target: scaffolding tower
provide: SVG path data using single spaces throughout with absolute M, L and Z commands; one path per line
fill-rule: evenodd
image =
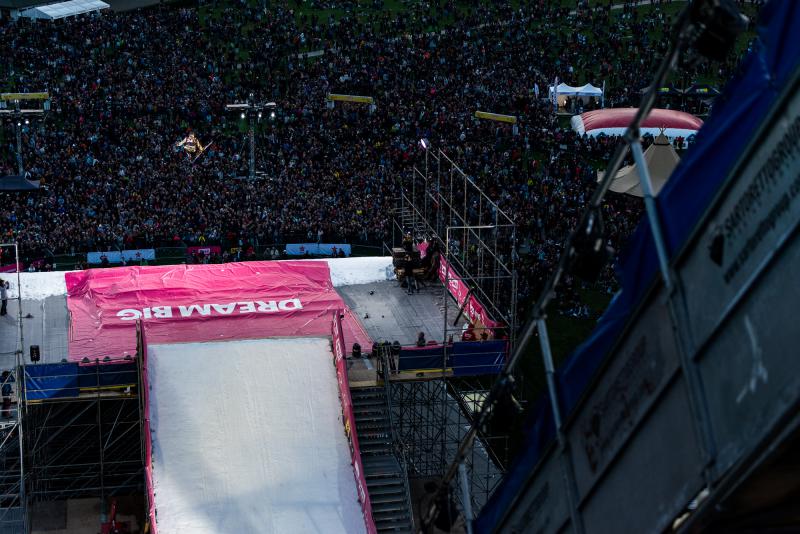
M 17 243 L 1 243 L 0 247 L 2 251 L 13 249 L 17 275 L 17 294 L 15 298 L 18 304 L 17 322 L 18 344 L 13 354 L 2 354 L 2 407 L 0 414 L 0 534 L 26 532 L 28 523 L 27 502 L 25 479 L 26 473 L 25 469 L 23 421 L 25 412 L 25 406 L 20 394 L 20 386 L 25 364 L 23 356 L 24 343 L 22 317 L 22 303 L 20 286 L 19 249 Z
M 455 458 L 459 445 L 472 423 L 495 379 L 492 374 L 464 377 L 455 375 L 448 367 L 448 341 L 461 341 L 464 323 L 476 324 L 475 316 L 471 316 L 470 303 L 477 301 L 492 321 L 492 337 L 508 340 L 509 349 L 514 346 L 516 325 L 517 285 L 515 266 L 516 227 L 512 219 L 446 154 L 423 140 L 420 144 L 424 151 L 424 164 L 415 166 L 400 178 L 400 194 L 393 212 L 392 231 L 393 247 L 398 247 L 409 233 L 417 243 L 426 242 L 439 252 L 439 274 L 445 301 L 452 295 L 456 301 L 456 312 L 445 302 L 443 324 L 444 345 L 441 372 L 427 373 L 421 377 L 387 373 L 387 390 L 393 418 L 393 437 L 406 456 L 410 479 L 439 479 Z M 508 435 L 494 434 L 491 428 L 484 428 L 463 462 L 463 477 L 449 488 L 449 496 L 469 523 L 475 518 L 500 482 L 508 461 L 509 449 Z M 456 285 L 462 288 L 458 295 L 450 288 Z
M 0 409 L 0 534 L 30 533 L 37 505 L 42 502 L 91 497 L 100 498 L 102 521 L 107 499 L 112 496 L 142 494 L 144 480 L 141 429 L 141 407 L 139 401 L 139 378 L 135 360 L 85 360 L 80 364 L 64 360 L 60 363 L 39 363 L 38 350 L 31 348 L 31 362 L 26 364 L 23 328 L 23 291 L 19 274 L 19 249 L 15 243 L 0 244 L 1 248 L 13 248 L 18 267 L 16 294 L 10 299 L 17 302 L 18 339 L 14 353 L 0 355 L 1 379 L 3 403 Z
M 424 164 L 415 166 L 400 178 L 400 196 L 394 210 L 392 230 L 393 246 L 398 246 L 405 235 L 411 233 L 418 242 L 425 241 L 435 243 L 446 263 L 444 285 L 449 288 L 450 281 L 459 279 L 468 286 L 470 294 L 478 300 L 493 320 L 503 324 L 496 332 L 496 337 L 506 337 L 512 349 L 515 341 L 517 298 L 516 254 L 516 226 L 511 217 L 493 200 L 442 150 L 431 148 L 429 141 L 420 142 L 424 150 Z M 445 316 L 445 340 L 452 334 L 461 334 L 457 324 L 450 326 Z

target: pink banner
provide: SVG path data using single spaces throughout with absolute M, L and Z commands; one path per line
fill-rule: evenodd
M 345 347 L 339 311 L 333 315 L 332 330 L 333 350 L 345 426 L 345 432 L 349 440 L 351 451 L 351 458 L 357 490 L 359 500 L 362 506 L 367 534 L 376 534 L 377 532 L 372 515 L 370 499 L 368 492 L 361 458 L 349 384 L 346 361 Z
M 66 273 L 67 304 L 70 314 L 69 359 L 119 357 L 136 352 L 135 324 L 139 319 L 146 323 L 149 343 L 201 342 L 288 336 L 330 335 L 330 313 L 347 308 L 332 285 L 327 263 L 306 261 L 269 261 L 208 265 L 137 266 L 90 270 Z M 350 343 L 357 341 L 367 348 L 372 343 L 352 314 L 346 314 L 344 330 Z
M 187 247 L 187 254 L 190 255 L 201 253 L 207 256 L 213 254 L 221 255 L 221 247 L 216 245 L 212 245 L 210 246 L 191 246 Z
M 448 269 L 448 264 L 443 255 L 440 254 L 438 272 L 440 280 L 448 285 L 449 291 L 459 306 L 463 306 L 465 300 L 469 292 L 469 288 L 459 275 L 452 268 Z M 475 295 L 469 295 L 469 300 L 463 311 L 472 323 L 479 321 L 482 325 L 491 328 L 503 327 L 502 323 L 492 320 L 487 311 L 479 301 Z M 428 242 L 424 242 L 417 245 L 424 258 L 428 246 Z
M 137 320 L 136 331 L 138 335 L 138 347 L 141 369 L 141 374 L 140 395 L 142 396 L 143 416 L 143 426 L 145 453 L 145 466 L 144 464 L 146 491 L 148 520 L 150 524 L 150 533 L 157 534 L 156 514 L 153 479 L 152 464 L 152 439 L 150 429 L 149 394 L 150 385 L 148 372 L 147 345 L 143 323 Z
M 16 264 L 10 264 L 8 265 L 0 266 L 0 273 L 15 273 L 17 272 L 17 268 Z M 24 263 L 20 262 L 20 271 L 23 271 L 25 267 Z

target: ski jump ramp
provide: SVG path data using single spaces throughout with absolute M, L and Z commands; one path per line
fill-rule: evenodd
M 153 344 L 148 347 L 149 412 L 152 441 L 152 479 L 158 534 L 281 533 L 365 533 L 364 517 L 358 499 L 348 441 L 343 431 L 342 412 L 329 338 L 308 337 L 260 339 L 197 343 Z

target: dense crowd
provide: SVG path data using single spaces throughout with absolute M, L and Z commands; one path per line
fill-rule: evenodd
M 641 12 L 629 6 L 565 7 L 560 0 L 524 0 L 516 9 L 507 4 L 436 0 L 416 3 L 402 16 L 381 9 L 380 0 L 365 7 L 369 16 L 358 15 L 357 2 L 316 2 L 318 8 L 348 7 L 338 19 L 295 9 L 306 7 L 301 1 L 268 8 L 261 4 L 205 5 L 201 8 L 156 7 L 122 14 L 105 13 L 57 23 L 5 22 L 0 25 L 0 71 L 7 91 L 51 91 L 52 109 L 45 121 L 23 126 L 24 161 L 31 177 L 43 181 L 40 192 L 8 196 L 0 207 L 0 229 L 5 240 L 19 239 L 25 249 L 53 253 L 234 241 L 263 245 L 298 240 L 379 243 L 390 238 L 390 210 L 397 195 L 398 177 L 423 156 L 417 140 L 424 137 L 449 154 L 517 222 L 526 295 L 534 291 L 557 258 L 563 238 L 576 223 L 600 168 L 613 150 L 614 140 L 580 137 L 560 125 L 545 95 L 554 78 L 576 84 L 606 81 L 606 106 L 634 105 L 667 44 L 670 17 L 659 6 Z M 276 117 L 265 116 L 258 125 L 256 162 L 265 175 L 254 181 L 238 178 L 248 173 L 245 123 L 224 104 L 244 101 L 251 92 L 257 101 L 276 101 Z M 640 216 L 640 202 L 614 195 L 604 206 L 611 245 L 618 248 Z M 374 110 L 348 103 L 328 109 L 324 96 L 329 92 L 371 95 L 377 102 Z M 519 135 L 504 125 L 477 122 L 472 116 L 477 108 L 519 116 Z M 174 145 L 191 131 L 211 146 L 195 161 Z M 15 174 L 13 131 L 6 127 L 0 174 Z M 714 74 L 724 79 L 735 64 L 731 61 Z M 689 79 L 707 67 L 701 63 L 682 75 Z M 297 55 L 318 48 L 325 53 L 308 59 Z

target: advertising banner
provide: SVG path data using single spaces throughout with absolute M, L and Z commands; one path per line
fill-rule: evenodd
M 136 250 L 113 251 L 99 252 L 91 252 L 87 253 L 87 261 L 91 264 L 101 264 L 104 257 L 108 260 L 109 263 L 121 263 L 123 259 L 127 262 L 130 261 L 151 260 L 155 259 L 155 249 L 138 249 Z
M 115 358 L 136 354 L 135 324 L 139 319 L 146 323 L 149 342 L 154 344 L 186 342 L 221 341 L 229 339 L 251 339 L 284 336 L 329 335 L 331 312 L 347 308 L 331 283 L 329 268 L 326 262 L 295 261 L 264 261 L 213 265 L 137 266 L 69 272 L 65 274 L 68 310 L 70 314 L 69 356 L 72 361 L 107 357 Z M 343 328 L 349 344 L 355 341 L 369 347 L 371 342 L 352 314 L 345 314 Z
M 457 273 L 452 268 L 448 269 L 448 264 L 444 257 L 440 254 L 439 267 L 439 277 L 442 282 L 447 284 L 450 293 L 456 301 L 459 306 L 463 305 L 469 293 L 469 289 L 467 285 Z M 464 308 L 464 312 L 472 322 L 478 321 L 485 326 L 491 328 L 503 327 L 502 323 L 492 320 L 484 307 L 478 300 L 475 295 L 469 295 L 469 300 L 467 304 Z M 428 244 L 426 243 L 420 243 L 418 247 L 424 257 Z
M 220 255 L 222 251 L 220 246 L 216 245 L 211 245 L 209 246 L 191 246 L 187 247 L 187 255 L 201 254 L 208 256 L 212 254 Z
M 291 243 L 286 245 L 286 253 L 289 255 L 301 256 L 306 254 L 320 256 L 332 256 L 335 252 L 338 257 L 339 252 L 343 251 L 345 256 L 349 257 L 351 254 L 351 246 L 347 244 L 317 243 Z
M 332 335 L 334 358 L 342 406 L 345 430 L 350 446 L 352 463 L 358 496 L 363 512 L 367 534 L 373 534 L 377 532 L 372 515 L 371 505 L 361 458 L 350 390 L 345 357 L 345 348 L 339 310 L 333 314 L 332 329 Z
M 0 273 L 16 273 L 17 271 L 17 267 L 16 263 L 15 263 L 7 265 L 1 266 L 0 267 Z M 24 271 L 25 266 L 24 263 L 20 262 L 19 266 L 21 271 Z

